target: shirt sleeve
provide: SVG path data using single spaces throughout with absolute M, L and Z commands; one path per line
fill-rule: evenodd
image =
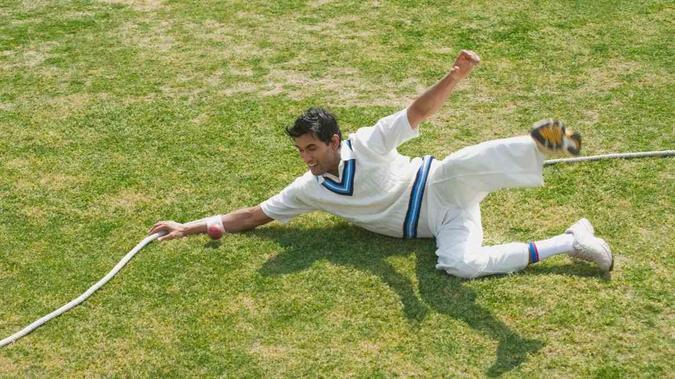
M 265 201 L 260 205 L 263 212 L 269 217 L 283 223 L 287 223 L 293 218 L 301 214 L 317 210 L 305 202 L 302 198 L 304 184 L 306 184 L 306 179 L 304 176 L 298 178 L 283 190 Z
M 407 115 L 407 108 L 398 112 L 383 118 L 378 121 L 374 126 L 362 128 L 355 133 L 357 138 L 370 149 L 380 154 L 385 155 L 401 144 L 415 137 L 419 136 L 419 131 L 417 128 L 413 129 L 410 124 Z

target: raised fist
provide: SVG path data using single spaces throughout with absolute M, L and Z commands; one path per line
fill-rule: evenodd
M 463 79 L 468 76 L 473 69 L 480 63 L 480 58 L 477 53 L 469 50 L 461 50 L 453 65 L 453 67 L 450 73 L 455 79 L 459 80 Z

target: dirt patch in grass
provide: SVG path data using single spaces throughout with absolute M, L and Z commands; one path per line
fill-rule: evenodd
M 25 67 L 29 68 L 33 68 L 43 63 L 46 58 L 46 52 L 34 50 L 29 50 L 24 52 L 22 56 L 22 62 Z
M 259 313 L 258 312 L 255 301 L 252 297 L 243 294 L 238 297 L 238 301 L 234 302 L 245 308 L 249 313 L 253 315 L 257 315 Z
M 310 7 L 317 8 L 327 4 L 330 4 L 336 2 L 336 0 L 315 0 L 313 1 L 312 1 L 308 4 Z
M 282 360 L 288 357 L 293 353 L 293 349 L 284 346 L 270 345 L 266 345 L 259 342 L 254 342 L 250 348 L 248 352 L 263 359 Z
M 21 3 L 21 9 L 28 11 L 30 11 L 38 9 L 47 6 L 51 5 L 54 1 L 46 0 L 23 0 Z
M 56 191 L 67 190 L 77 186 L 85 182 L 84 178 L 77 176 L 68 175 L 60 173 L 46 173 L 40 178 L 38 182 L 40 186 L 47 189 Z
M 56 120 L 65 120 L 73 115 L 89 108 L 93 100 L 92 95 L 85 93 L 74 93 L 68 95 L 49 97 L 45 98 L 41 103 L 43 106 L 42 111 L 38 113 L 49 119 Z
M 378 343 L 370 340 L 364 340 L 359 343 L 359 350 L 362 351 L 366 352 L 370 354 L 378 354 L 381 350 L 382 346 Z
M 258 85 L 253 83 L 245 82 L 238 82 L 233 85 L 229 86 L 223 90 L 218 93 L 228 97 L 240 94 L 251 94 L 256 93 L 259 89 Z
M 5 168 L 12 170 L 23 170 L 27 169 L 37 162 L 35 159 L 17 158 L 16 158 L 5 162 L 4 163 Z
M 2 54 L 7 59 L 6 63 L 0 65 L 0 72 L 5 70 L 14 71 L 17 69 L 34 69 L 44 63 L 44 61 L 50 57 L 52 50 L 60 45 L 56 42 L 50 41 L 48 42 L 35 42 L 15 50 L 4 51 Z
M 146 12 L 151 11 L 155 11 L 163 7 L 163 2 L 160 0 L 103 0 L 102 3 L 128 6 L 137 11 Z
M 245 87 L 262 96 L 272 96 L 283 95 L 294 100 L 301 100 L 308 97 L 319 97 L 327 104 L 343 106 L 396 106 L 401 107 L 405 106 L 411 101 L 422 91 L 424 86 L 415 78 L 411 78 L 402 83 L 388 87 L 381 83 L 376 83 L 370 80 L 357 69 L 353 68 L 332 68 L 320 77 L 312 77 L 307 73 L 301 71 L 287 69 L 270 71 L 265 77 L 262 84 L 255 84 Z M 400 89 L 413 86 L 415 91 L 404 91 Z
M 32 223 L 41 227 L 46 226 L 48 222 L 47 217 L 47 212 L 40 207 L 30 207 L 23 209 L 23 213 Z
M 625 84 L 627 76 L 634 73 L 643 67 L 640 63 L 616 59 L 612 59 L 600 67 L 591 67 L 585 71 L 583 75 L 579 76 L 585 80 L 579 93 L 598 94 L 605 93 L 616 89 Z
M 372 37 L 372 31 L 353 26 L 363 20 L 354 16 L 343 16 L 332 19 L 330 23 L 314 24 L 304 24 L 289 16 L 278 18 L 270 18 L 260 14 L 237 12 L 235 22 L 228 23 L 211 20 L 176 25 L 168 21 L 149 18 L 143 21 L 156 24 L 149 30 L 144 30 L 140 23 L 128 23 L 119 28 L 119 35 L 126 44 L 142 48 L 141 55 L 167 62 L 167 66 L 176 73 L 160 87 L 165 96 L 190 99 L 200 97 L 207 91 L 212 91 L 221 96 L 249 95 L 262 97 L 283 96 L 296 100 L 312 97 L 320 97 L 328 103 L 344 105 L 403 106 L 426 86 L 414 77 L 393 86 L 376 78 L 369 78 L 357 68 L 342 65 L 328 66 L 319 77 L 311 66 L 317 64 L 305 55 L 289 54 L 288 60 L 281 62 L 269 62 L 270 57 L 295 50 L 290 41 L 300 41 L 309 46 L 321 46 L 322 42 L 340 40 L 342 44 L 352 44 L 352 49 Z M 187 31 L 195 42 L 186 47 L 172 34 Z M 214 61 L 223 61 L 225 68 L 214 71 L 197 69 L 202 65 Z M 251 35 L 262 35 L 263 39 L 253 39 Z
M 145 204 L 149 203 L 153 199 L 143 194 L 129 189 L 125 189 L 117 193 L 107 196 L 103 201 L 103 207 L 109 210 L 112 209 L 127 211 L 131 211 Z
M 12 375 L 17 375 L 19 372 L 19 367 L 13 361 L 8 358 L 1 356 L 0 357 L 0 374 L 7 375 L 7 377 L 11 376 Z
M 140 53 L 151 57 L 155 51 L 166 53 L 174 46 L 174 40 L 169 31 L 172 26 L 171 21 L 161 20 L 154 20 L 149 18 L 133 22 L 128 22 L 120 26 L 113 34 L 117 36 L 127 45 L 137 47 L 141 49 Z M 153 25 L 148 31 L 144 31 L 140 22 L 149 23 Z

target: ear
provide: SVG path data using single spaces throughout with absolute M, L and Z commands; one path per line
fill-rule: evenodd
M 337 134 L 333 134 L 332 138 L 331 136 L 330 146 L 335 150 L 337 150 L 340 146 L 340 138 Z

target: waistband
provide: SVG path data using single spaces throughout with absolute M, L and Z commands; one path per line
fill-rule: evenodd
M 433 156 L 428 155 L 423 157 L 423 161 L 422 164 L 418 170 L 411 192 L 407 211 L 403 226 L 403 239 L 412 239 L 417 237 L 417 230 L 421 207 L 426 185 L 428 175 L 429 175 L 431 164 L 434 158 Z

